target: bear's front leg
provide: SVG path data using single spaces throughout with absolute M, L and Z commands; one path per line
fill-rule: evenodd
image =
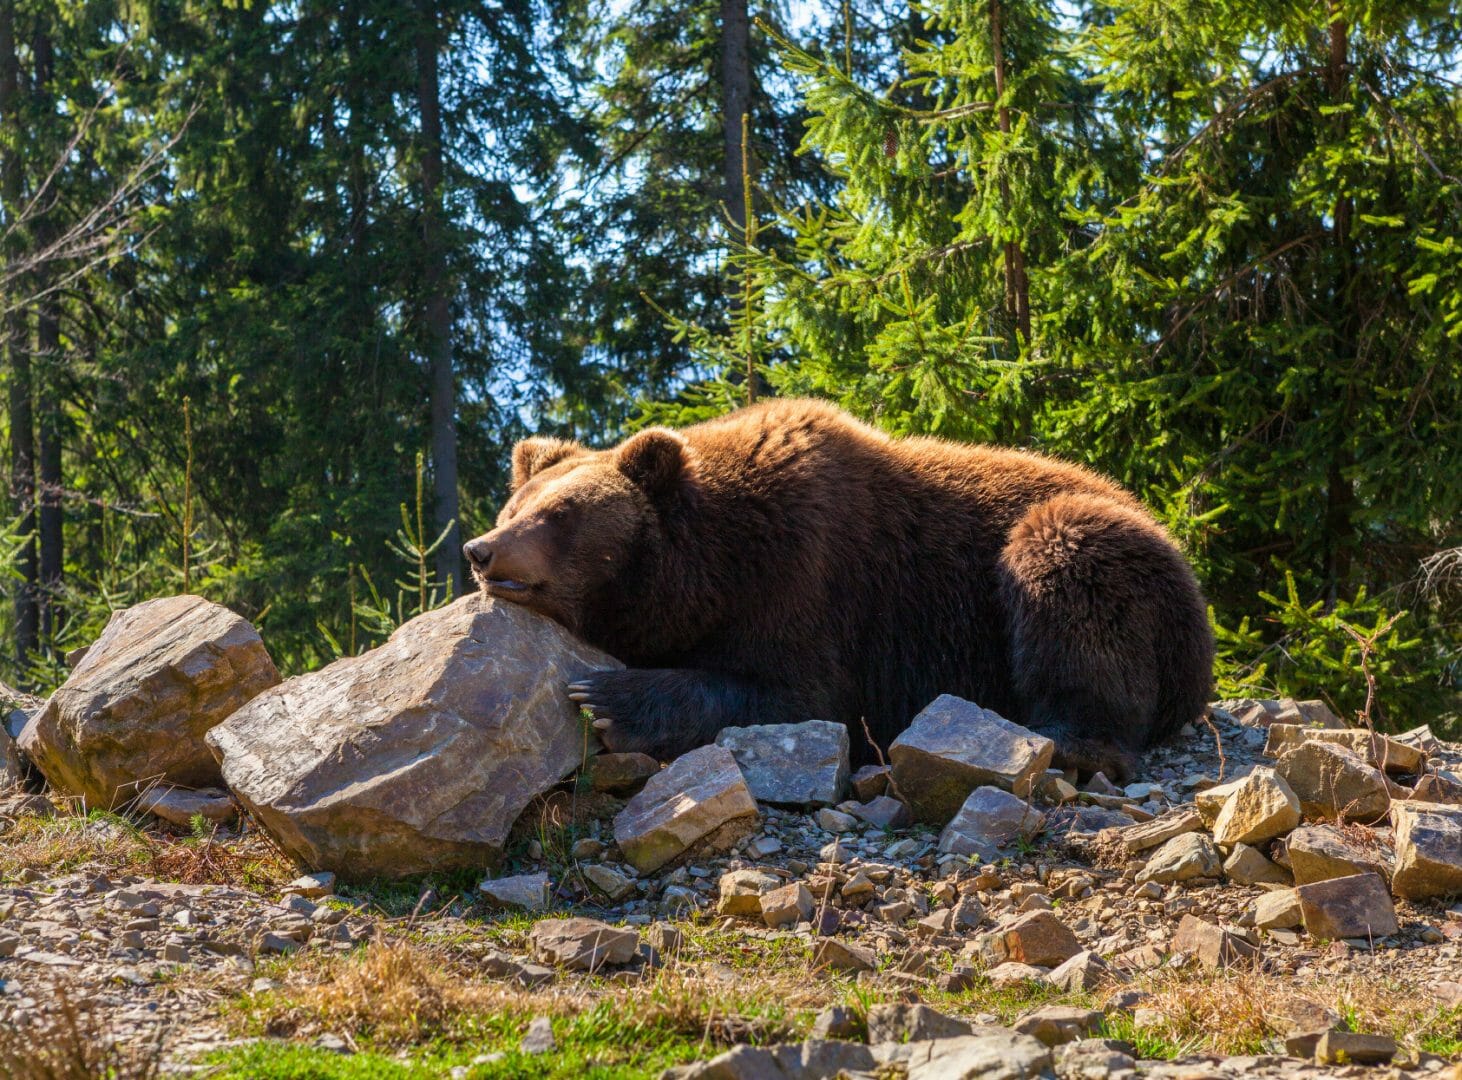
M 723 727 L 796 721 L 794 705 L 774 689 L 738 676 L 697 669 L 632 669 L 598 672 L 569 685 L 569 697 L 591 713 L 594 726 L 607 749 L 616 752 L 642 752 L 666 762 L 687 751 L 711 742 Z

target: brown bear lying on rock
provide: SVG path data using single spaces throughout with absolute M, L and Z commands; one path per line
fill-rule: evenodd
M 1171 540 L 1131 494 L 1088 470 L 1027 452 L 919 438 L 893 439 L 818 401 L 774 400 L 676 432 L 647 429 L 612 450 L 593 451 L 571 442 L 533 438 L 514 448 L 512 495 L 493 529 L 463 549 L 485 593 L 535 609 L 624 661 L 628 670 L 602 672 L 572 688 L 610 748 L 670 758 L 711 741 L 722 727 L 826 719 L 844 722 L 866 761 L 862 722 L 884 748 L 923 706 L 943 692 L 965 697 L 1052 738 L 1065 765 L 1122 778 L 1130 773 L 1135 751 L 1202 714 L 1212 685 L 1213 643 L 1196 577 Z

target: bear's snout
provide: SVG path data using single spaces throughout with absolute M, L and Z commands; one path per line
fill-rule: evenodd
M 485 566 L 490 562 L 492 555 L 492 549 L 483 535 L 464 544 L 462 551 L 467 561 L 475 566 Z

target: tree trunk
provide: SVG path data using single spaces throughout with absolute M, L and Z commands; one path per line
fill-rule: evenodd
M 1031 332 L 1031 318 L 1029 304 L 1029 289 L 1022 249 L 1016 240 L 1007 240 L 1003 245 L 1006 309 L 1019 335 L 1021 343 L 1029 343 Z M 1006 80 L 1003 40 L 1003 12 L 1001 0 L 991 0 L 990 14 L 992 54 L 997 97 L 1002 100 L 997 111 L 999 128 L 1002 134 L 1009 135 L 1011 131 L 1010 109 L 1003 102 Z M 1004 214 L 1008 218 L 1012 203 L 1009 183 L 1002 168 L 999 180 L 999 188 Z
M 38 600 L 39 638 L 42 646 L 49 651 L 61 617 L 58 608 L 63 571 L 62 453 L 59 404 L 60 342 L 59 297 L 51 292 L 53 268 L 43 260 L 35 274 L 36 316 L 36 367 L 33 373 L 37 417 L 39 580 Z M 45 116 L 51 116 L 53 58 L 50 38 L 43 30 L 37 33 L 33 45 L 35 94 Z M 38 219 L 35 230 L 37 250 L 45 250 L 57 229 L 47 213 Z
M 429 365 L 431 446 L 435 529 L 438 534 L 452 522 L 451 531 L 435 556 L 435 574 L 442 583 L 450 582 L 455 596 L 463 592 L 458 490 L 454 370 L 452 358 L 450 301 L 445 259 L 442 198 L 443 156 L 438 60 L 439 38 L 437 13 L 433 0 L 422 0 L 416 45 L 422 144 L 421 176 L 423 212 L 423 239 L 426 351 Z
M 737 232 L 744 232 L 746 225 L 742 151 L 742 117 L 750 113 L 751 93 L 750 41 L 747 0 L 721 0 L 721 70 L 723 118 L 723 150 L 724 203 Z
M 16 586 L 14 595 L 15 655 L 18 664 L 25 665 L 36 648 L 38 628 L 37 583 L 38 569 L 35 506 L 34 426 L 31 392 L 31 367 L 23 308 L 17 306 L 4 316 L 0 327 L 9 368 L 10 477 L 9 486 L 21 532 L 29 536 L 20 553 L 19 568 L 22 579 Z M 18 135 L 19 75 L 15 38 L 15 0 L 0 0 L 0 121 Z M 6 226 L 10 224 L 20 205 L 23 192 L 20 154 L 12 148 L 0 161 L 0 196 L 3 200 Z M 17 237 L 11 236 L 12 249 L 4 253 L 8 259 L 16 255 Z M 0 297 L 3 301 L 14 303 L 18 297 Z

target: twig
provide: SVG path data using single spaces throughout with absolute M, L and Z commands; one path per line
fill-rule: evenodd
M 1224 753 L 1221 735 L 1213 721 L 1210 711 L 1205 709 L 1202 718 L 1214 737 L 1219 760 L 1219 771 L 1218 780 L 1222 782 L 1226 769 L 1226 757 Z

